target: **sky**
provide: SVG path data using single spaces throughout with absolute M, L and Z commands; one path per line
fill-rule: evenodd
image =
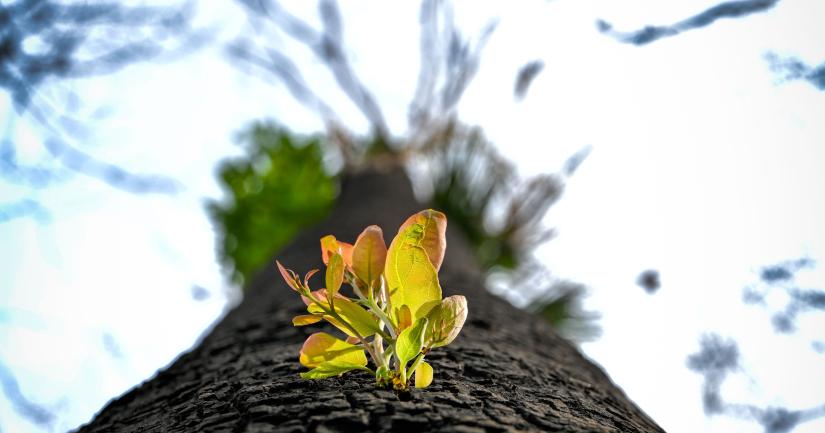
M 500 20 L 483 54 L 479 72 L 459 106 L 460 119 L 479 126 L 524 176 L 560 171 L 567 157 L 587 145 L 593 149 L 544 221 L 559 234 L 535 253 L 555 275 L 587 284 L 586 308 L 600 313 L 601 338 L 581 346 L 641 408 L 669 432 L 761 432 L 760 424 L 721 415 L 706 418 L 701 405 L 702 376 L 686 367 L 687 357 L 699 351 L 701 337 L 711 332 L 738 342 L 740 368 L 730 373 L 720 392 L 730 402 L 801 410 L 825 404 L 825 356 L 810 347 L 825 340 L 825 314 L 800 313 L 795 334 L 775 334 L 770 317 L 789 300 L 781 291 L 771 292 L 762 306 L 742 303 L 743 288 L 760 284 L 761 267 L 807 257 L 815 264 L 798 271 L 795 282 L 804 287 L 825 289 L 825 123 L 825 93 L 806 80 L 783 81 L 766 60 L 766 53 L 795 57 L 813 66 L 825 62 L 825 3 L 815 0 L 784 0 L 768 11 L 695 29 L 639 46 L 617 40 L 617 35 L 644 27 L 677 23 L 716 4 L 707 0 L 535 1 L 505 7 L 501 2 L 456 1 L 455 19 L 465 34 L 476 34 L 492 17 Z M 220 159 L 240 154 L 235 135 L 253 119 L 273 118 L 300 133 L 323 127 L 316 114 L 292 100 L 285 88 L 270 78 L 247 74 L 228 63 L 221 45 L 250 30 L 240 9 L 221 2 L 200 2 L 198 21 L 214 28 L 214 44 L 176 61 L 134 65 L 110 75 L 43 86 L 38 101 L 60 108 L 71 91 L 81 96 L 77 117 L 94 119 L 94 127 L 83 135 L 83 150 L 134 171 L 170 175 L 183 187 L 176 195 L 132 195 L 83 174 L 69 174 L 65 181 L 40 190 L 0 181 L 0 203 L 34 198 L 46 208 L 42 215 L 0 222 L 0 432 L 66 431 L 90 419 L 107 401 L 143 381 L 194 344 L 239 297 L 216 262 L 214 229 L 204 210 L 205 201 L 223 197 L 214 173 Z M 345 39 L 355 70 L 378 98 L 393 134 L 405 133 L 407 105 L 413 95 L 418 67 L 417 5 L 373 0 L 344 5 Z M 309 53 L 275 34 L 269 36 L 303 67 L 306 78 L 354 131 L 367 132 L 368 124 Z M 7 95 L 0 92 L 0 126 L 13 136 L 24 161 L 44 160 L 43 131 L 31 117 L 15 115 Z M 522 101 L 513 97 L 513 84 L 520 67 L 536 59 L 546 63 Z M 663 286 L 651 295 L 635 284 L 637 275 L 645 269 L 658 269 Z M 313 2 L 283 2 L 290 11 L 317 25 Z M 825 417 L 799 425 L 795 432 L 825 431 Z M 599 32 L 596 20 L 609 22 L 616 34 Z M 41 416 L 15 396 L 55 415 Z

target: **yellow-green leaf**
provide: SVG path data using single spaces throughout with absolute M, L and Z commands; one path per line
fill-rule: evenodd
M 343 281 L 344 273 L 344 266 L 343 257 L 337 253 L 332 253 L 329 258 L 329 260 L 325 275 L 328 295 L 334 297 L 339 290 Z
M 349 371 L 358 369 L 370 371 L 364 367 L 364 366 L 342 362 L 330 361 L 332 362 L 326 362 L 319 365 L 315 368 L 307 372 L 300 373 L 300 376 L 305 379 L 322 379 L 340 375 Z
M 468 311 L 465 297 L 460 295 L 455 295 L 443 299 L 440 304 L 432 309 L 428 314 L 429 324 L 425 338 L 425 345 L 429 347 L 437 347 L 446 346 L 454 340 L 462 328 L 466 320 Z
M 393 319 L 398 322 L 398 308 L 403 305 L 407 305 L 410 309 L 414 321 L 426 315 L 433 306 L 438 304 L 441 299 L 441 291 L 436 270 L 430 262 L 423 248 L 415 245 L 415 241 L 409 241 L 405 233 L 399 233 L 392 242 L 388 252 L 385 268 L 385 276 L 390 295 L 390 299 L 393 309 L 391 313 Z
M 380 331 L 378 319 L 363 308 L 342 295 L 338 294 L 335 298 L 334 303 L 335 312 L 348 323 L 363 337 L 371 336 Z M 351 330 L 335 318 L 329 315 L 324 315 L 324 318 L 349 336 L 355 336 Z M 327 295 L 326 290 L 318 290 L 311 293 L 328 308 Z M 313 314 L 324 314 L 323 308 L 309 301 L 307 311 Z
M 424 248 L 428 258 L 437 272 L 442 264 L 446 248 L 446 236 L 447 218 L 443 213 L 431 209 L 427 209 L 409 217 L 399 228 L 399 234 L 404 233 L 407 238 L 414 242 L 415 245 Z
M 357 277 L 369 286 L 373 284 L 380 276 L 384 269 L 387 253 L 387 249 L 381 228 L 375 225 L 371 225 L 364 230 L 359 236 L 355 242 L 352 254 L 352 268 Z
M 293 318 L 292 322 L 295 327 L 302 326 L 310 325 L 318 322 L 322 320 L 322 316 L 316 315 L 300 315 Z
M 395 345 L 396 354 L 403 365 L 414 358 L 420 353 L 423 346 L 425 331 L 429 320 L 425 317 L 418 320 L 410 327 L 401 332 L 398 336 Z
M 359 366 L 367 366 L 367 359 L 363 349 L 359 346 L 353 345 L 332 336 L 326 333 L 319 332 L 313 334 L 306 340 L 301 349 L 299 359 L 300 363 L 305 366 L 311 368 L 317 367 L 323 363 L 334 362 L 340 364 L 349 364 Z
M 432 382 L 433 378 L 433 368 L 426 361 L 421 361 L 415 370 L 415 388 L 425 388 L 429 386 Z

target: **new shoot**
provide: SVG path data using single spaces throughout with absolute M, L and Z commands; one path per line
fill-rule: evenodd
M 281 274 L 289 286 L 300 294 L 307 307 L 307 314 L 293 318 L 293 326 L 306 326 L 325 320 L 345 334 L 344 340 L 320 331 L 310 335 L 301 348 L 299 362 L 311 370 L 300 374 L 304 379 L 321 379 L 339 375 L 354 370 L 363 370 L 375 374 L 377 385 L 401 391 L 407 390 L 412 376 L 417 389 L 429 386 L 433 379 L 433 368 L 424 358 L 432 349 L 448 345 L 457 337 L 467 317 L 467 304 L 464 296 L 452 296 L 442 299 L 442 292 L 437 275 L 443 261 L 446 247 L 446 217 L 442 212 L 425 210 L 407 218 L 387 249 L 381 228 L 374 225 L 367 227 L 358 237 L 354 244 L 343 242 L 330 235 L 321 238 L 321 253 L 325 266 L 325 287 L 314 291 L 310 287 L 310 279 L 318 270 L 311 270 L 302 278 L 276 261 Z M 352 289 L 345 292 L 341 289 L 345 283 Z

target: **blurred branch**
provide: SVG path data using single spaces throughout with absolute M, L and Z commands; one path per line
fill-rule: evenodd
M 137 174 L 98 159 L 68 144 L 68 136 L 78 136 L 84 129 L 81 121 L 56 111 L 47 104 L 38 103 L 37 97 L 39 88 L 49 83 L 115 72 L 130 64 L 166 56 L 172 58 L 197 48 L 208 39 L 207 32 L 192 30 L 189 25 L 193 10 L 192 2 L 177 6 L 129 6 L 116 2 L 106 1 L 69 3 L 45 0 L 23 0 L 0 5 L 0 88 L 9 93 L 13 107 L 20 117 L 26 112 L 43 127 L 47 136 L 43 145 L 58 164 L 22 165 L 17 159 L 16 147 L 9 129 L 0 146 L 0 166 L 3 178 L 7 181 L 41 188 L 66 179 L 68 172 L 74 171 L 100 179 L 116 188 L 136 193 L 175 193 L 180 185 L 170 178 Z
M 43 406 L 32 402 L 25 397 L 21 391 L 17 380 L 9 369 L 0 361 L 0 385 L 6 397 L 11 403 L 12 409 L 23 418 L 42 428 L 51 429 L 56 417 L 54 413 Z
M 18 218 L 30 216 L 39 222 L 45 222 L 50 220 L 49 212 L 36 201 L 29 199 L 24 199 L 17 202 L 0 204 L 0 223 L 6 222 Z
M 275 50 L 267 50 L 264 55 L 259 55 L 254 52 L 250 40 L 239 39 L 230 45 L 228 52 L 230 56 L 241 60 L 266 72 L 270 72 L 282 81 L 295 99 L 306 106 L 318 112 L 325 121 L 335 118 L 334 111 L 327 105 L 312 91 L 304 80 L 297 66 L 287 57 Z
M 168 177 L 133 173 L 125 170 L 116 165 L 100 161 L 56 138 L 52 138 L 45 141 L 45 148 L 66 167 L 74 171 L 102 180 L 111 186 L 132 193 L 156 193 L 173 194 L 180 191 L 182 187 L 180 183 Z
M 5 181 L 13 183 L 26 185 L 33 188 L 42 188 L 60 180 L 64 178 L 58 169 L 50 167 L 48 168 L 20 164 L 17 158 L 16 148 L 10 139 L 6 138 L 0 140 L 0 175 Z
M 708 26 L 720 19 L 727 18 L 738 18 L 772 9 L 780 0 L 740 0 L 734 1 L 722 2 L 686 19 L 669 26 L 647 26 L 636 31 L 624 32 L 614 30 L 612 24 L 602 20 L 597 20 L 597 27 L 600 32 L 612 37 L 621 42 L 639 46 L 651 43 L 662 38 L 678 35 L 683 32 Z
M 321 0 L 318 5 L 323 29 L 317 30 L 282 8 L 277 1 L 253 0 L 238 0 L 252 16 L 265 18 L 290 37 L 308 47 L 333 75 L 339 87 L 358 108 L 371 124 L 377 137 L 387 142 L 390 136 L 383 114 L 373 95 L 363 84 L 354 71 L 343 46 L 343 28 L 337 3 L 333 0 Z M 283 80 L 297 100 L 316 110 L 328 121 L 333 112 L 317 98 L 303 83 L 300 71 L 287 57 L 271 47 L 253 47 L 253 43 L 247 39 L 242 39 L 231 46 L 230 53 L 236 59 L 252 63 L 259 67 L 269 66 L 277 77 Z
M 187 47 L 198 41 L 204 35 L 188 32 L 188 23 L 191 7 L 176 8 L 164 7 L 127 6 L 114 2 L 87 2 L 72 4 L 54 1 L 21 0 L 7 5 L 0 5 L 0 87 L 11 93 L 15 107 L 19 113 L 27 109 L 37 88 L 50 79 L 61 79 L 109 73 L 135 62 L 150 59 L 167 50 L 163 44 L 173 36 L 189 34 L 178 47 Z
M 541 60 L 534 60 L 521 67 L 518 73 L 514 88 L 514 94 L 516 98 L 520 100 L 525 97 L 530 85 L 532 82 L 544 68 L 544 62 Z
M 497 20 L 490 21 L 482 30 L 474 42 L 464 39 L 454 25 L 452 9 L 449 2 L 437 0 L 425 0 L 422 4 L 420 14 L 420 58 L 421 63 L 416 91 L 408 110 L 408 121 L 410 132 L 410 148 L 426 147 L 443 136 L 446 128 L 450 128 L 456 117 L 455 109 L 463 94 L 477 72 L 479 66 L 481 53 L 487 41 L 497 26 Z
M 755 422 L 761 425 L 765 433 L 786 433 L 793 430 L 801 424 L 818 418 L 825 417 L 825 405 L 816 406 L 811 408 L 800 410 L 791 410 L 781 407 L 766 406 L 762 407 L 750 404 L 731 403 L 724 400 L 721 393 L 722 385 L 730 373 L 734 373 L 740 370 L 739 359 L 739 350 L 735 341 L 729 339 L 725 340 L 714 334 L 702 336 L 699 352 L 689 356 L 687 360 L 688 368 L 702 375 L 704 379 L 703 384 L 702 398 L 704 410 L 707 415 L 724 415 Z
M 796 274 L 801 270 L 814 267 L 815 263 L 811 259 L 804 258 L 788 261 L 764 267 L 760 271 L 760 282 L 746 287 L 743 291 L 743 299 L 746 303 L 766 306 L 765 299 L 769 294 L 775 290 L 783 291 L 789 297 L 784 309 L 773 314 L 771 321 L 775 331 L 781 333 L 790 333 L 796 330 L 797 317 L 801 313 L 808 311 L 825 311 L 825 291 L 800 287 L 795 281 Z
M 815 66 L 810 66 L 806 64 L 799 59 L 792 57 L 787 57 L 783 58 L 774 53 L 769 53 L 764 56 L 769 63 L 772 71 L 781 75 L 781 81 L 805 80 L 814 86 L 819 90 L 825 91 L 825 63 Z

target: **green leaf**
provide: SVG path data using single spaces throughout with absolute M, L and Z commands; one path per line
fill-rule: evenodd
M 406 237 L 412 241 L 417 246 L 422 247 L 437 273 L 443 261 L 446 248 L 446 236 L 447 218 L 443 213 L 431 209 L 427 209 L 409 217 L 399 228 L 399 234 L 404 233 Z
M 425 331 L 429 320 L 425 317 L 418 320 L 410 327 L 401 332 L 398 337 L 395 344 L 396 349 L 396 353 L 403 366 L 415 357 L 420 353 L 423 346 Z
M 433 306 L 437 305 L 441 298 L 441 292 L 436 269 L 421 244 L 424 237 L 424 226 L 416 223 L 408 225 L 400 231 L 393 240 L 388 251 L 384 272 L 390 295 L 390 299 L 393 309 L 391 316 L 398 323 L 398 308 L 403 305 L 407 305 L 410 309 L 414 320 L 425 316 Z
M 337 294 L 334 303 L 334 309 L 337 314 L 348 323 L 363 337 L 367 337 L 380 332 L 379 324 L 377 318 L 360 306 L 342 295 Z M 333 317 L 325 314 L 324 318 L 349 336 L 355 336 L 351 330 Z M 324 290 L 318 290 L 311 293 L 320 301 L 328 306 L 327 297 L 327 292 Z M 312 314 L 324 314 L 323 309 L 316 304 L 309 302 L 307 311 Z
M 363 367 L 367 365 L 367 359 L 363 348 L 349 343 L 322 332 L 312 334 L 301 347 L 299 359 L 300 363 L 305 366 L 311 368 L 317 367 L 325 363 L 333 362 L 339 365 L 353 365 Z
M 300 373 L 300 376 L 304 379 L 322 379 L 340 375 L 349 371 L 356 370 L 365 370 L 370 371 L 362 365 L 353 364 L 344 362 L 329 361 L 329 362 L 322 363 L 310 371 Z
M 369 286 L 378 280 L 384 268 L 387 254 L 387 249 L 381 228 L 375 225 L 371 225 L 362 232 L 357 239 L 354 245 L 352 256 L 352 268 L 357 277 Z
M 325 275 L 327 288 L 329 296 L 334 297 L 337 293 L 342 285 L 344 274 L 344 266 L 343 257 L 337 253 L 332 253 L 329 258 L 329 260 Z
M 433 378 L 433 368 L 426 361 L 421 361 L 415 370 L 415 388 L 425 388 L 429 386 L 432 382 Z
M 301 315 L 293 318 L 292 320 L 293 326 L 297 326 L 295 327 L 310 325 L 321 321 L 323 317 L 318 315 Z
M 425 342 L 426 346 L 431 348 L 445 346 L 452 342 L 460 332 L 466 320 L 468 311 L 465 297 L 460 295 L 455 295 L 443 299 L 440 304 L 431 310 L 428 315 L 429 325 L 425 338 Z

